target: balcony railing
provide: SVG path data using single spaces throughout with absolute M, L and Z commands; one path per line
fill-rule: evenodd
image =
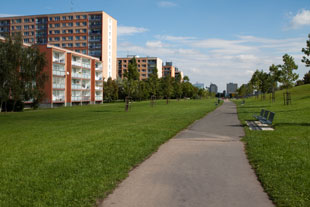
M 54 96 L 53 94 L 53 102 L 64 102 L 65 101 L 65 97 L 63 96 Z
M 71 101 L 81 101 L 82 99 L 82 97 L 80 96 L 72 96 L 71 99 Z
M 82 86 L 79 84 L 72 84 L 71 87 L 73 89 L 82 89 Z
M 98 86 L 95 86 L 95 90 L 102 90 L 102 87 Z
M 64 84 L 53 83 L 53 88 L 57 88 L 64 89 L 65 88 L 65 84 L 63 83 Z
M 91 75 L 89 74 L 82 74 L 82 78 L 86 79 L 90 79 L 91 77 Z
M 65 63 L 65 60 L 64 59 L 54 58 L 53 57 L 53 62 L 56 63 Z
M 53 70 L 53 75 L 64 76 L 65 76 L 65 71 L 59 71 Z
M 82 101 L 90 101 L 90 96 L 82 96 Z
M 90 89 L 90 85 L 82 85 L 82 89 L 86 90 Z
M 73 61 L 72 60 L 72 65 L 75 66 L 81 66 L 81 62 Z
M 103 80 L 103 77 L 97 76 L 95 76 L 95 80 L 99 80 L 99 81 Z
M 90 64 L 82 63 L 82 67 L 87 68 L 91 68 Z
M 82 76 L 82 74 L 78 73 L 72 73 L 72 77 L 75 78 L 81 78 Z
M 97 101 L 102 101 L 103 100 L 103 96 L 96 96 L 95 99 Z
M 100 67 L 96 67 L 95 70 L 103 71 L 102 70 L 102 66 L 98 66 Z

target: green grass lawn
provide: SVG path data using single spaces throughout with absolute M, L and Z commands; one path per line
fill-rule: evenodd
M 172 101 L 167 105 L 162 101 L 158 101 L 155 107 L 150 107 L 150 102 L 143 102 L 133 103 L 130 112 L 124 112 L 124 103 L 84 106 L 32 111 L 20 113 L 0 113 L 0 206 L 7 207 L 61 206 L 65 207 L 74 206 L 94 206 L 97 200 L 103 198 L 122 180 L 127 176 L 129 171 L 136 165 L 140 163 L 166 141 L 179 131 L 215 108 L 214 100 L 190 100 Z
M 310 85 L 305 85 L 291 89 L 292 104 L 288 106 L 283 106 L 283 91 L 279 91 L 276 95 L 276 103 L 271 104 L 268 96 L 268 100 L 264 101 L 255 98 L 247 99 L 245 104 L 241 106 L 241 100 L 237 102 L 239 119 L 244 123 L 245 120 L 253 120 L 252 114 L 259 114 L 262 108 L 272 111 L 276 113 L 274 121 L 274 131 L 251 131 L 246 128 L 246 135 L 244 139 L 249 159 L 258 176 L 265 190 L 277 206 L 294 207 L 310 207 Z

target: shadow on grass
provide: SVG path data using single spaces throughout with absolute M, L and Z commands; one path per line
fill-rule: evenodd
M 273 125 L 276 126 L 305 126 L 309 127 L 310 125 L 310 123 L 277 123 Z
M 106 110 L 94 110 L 90 112 L 101 113 L 114 113 L 112 112 L 117 113 L 125 111 L 123 110 L 108 110 L 104 109 Z
M 269 105 L 263 105 L 261 106 L 243 106 L 239 108 L 263 108 L 271 106 Z
M 237 124 L 235 125 L 228 125 L 226 126 L 235 127 L 244 127 L 248 125 L 244 124 Z

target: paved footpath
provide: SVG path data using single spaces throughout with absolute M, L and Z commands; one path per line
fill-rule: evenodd
M 128 178 L 123 181 L 116 190 L 105 199 L 100 205 L 100 207 L 269 207 L 273 206 L 272 202 L 268 199 L 249 164 L 244 151 L 244 145 L 240 140 L 244 132 L 237 117 L 236 108 L 232 102 L 226 101 L 224 104 L 206 116 L 178 134 L 172 139 L 161 146 L 157 152 L 130 173 Z

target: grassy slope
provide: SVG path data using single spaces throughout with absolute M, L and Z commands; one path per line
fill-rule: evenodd
M 0 206 L 41 206 L 93 206 L 97 198 L 102 198 L 115 187 L 118 182 L 126 177 L 129 170 L 142 161 L 153 152 L 164 142 L 174 135 L 180 130 L 215 108 L 213 100 L 187 100 L 185 101 L 171 101 L 168 106 L 163 101 L 157 102 L 156 106 L 151 108 L 149 102 L 134 103 L 129 113 L 124 112 L 124 103 L 72 107 L 47 110 L 32 111 L 21 113 L 0 114 Z
M 238 114 L 241 121 L 253 119 L 252 114 L 258 114 L 262 108 L 267 109 L 276 113 L 274 121 L 275 131 L 250 131 L 246 128 L 246 135 L 244 139 L 249 159 L 265 189 L 274 202 L 279 206 L 290 206 L 295 207 L 299 206 L 306 207 L 310 206 L 310 85 L 303 85 L 305 86 L 296 87 L 290 90 L 292 95 L 292 105 L 286 106 L 283 105 L 283 91 L 279 91 L 276 95 L 276 103 L 271 104 L 269 100 L 263 101 L 253 98 L 247 99 L 245 105 L 240 105 L 241 101 L 238 102 Z

